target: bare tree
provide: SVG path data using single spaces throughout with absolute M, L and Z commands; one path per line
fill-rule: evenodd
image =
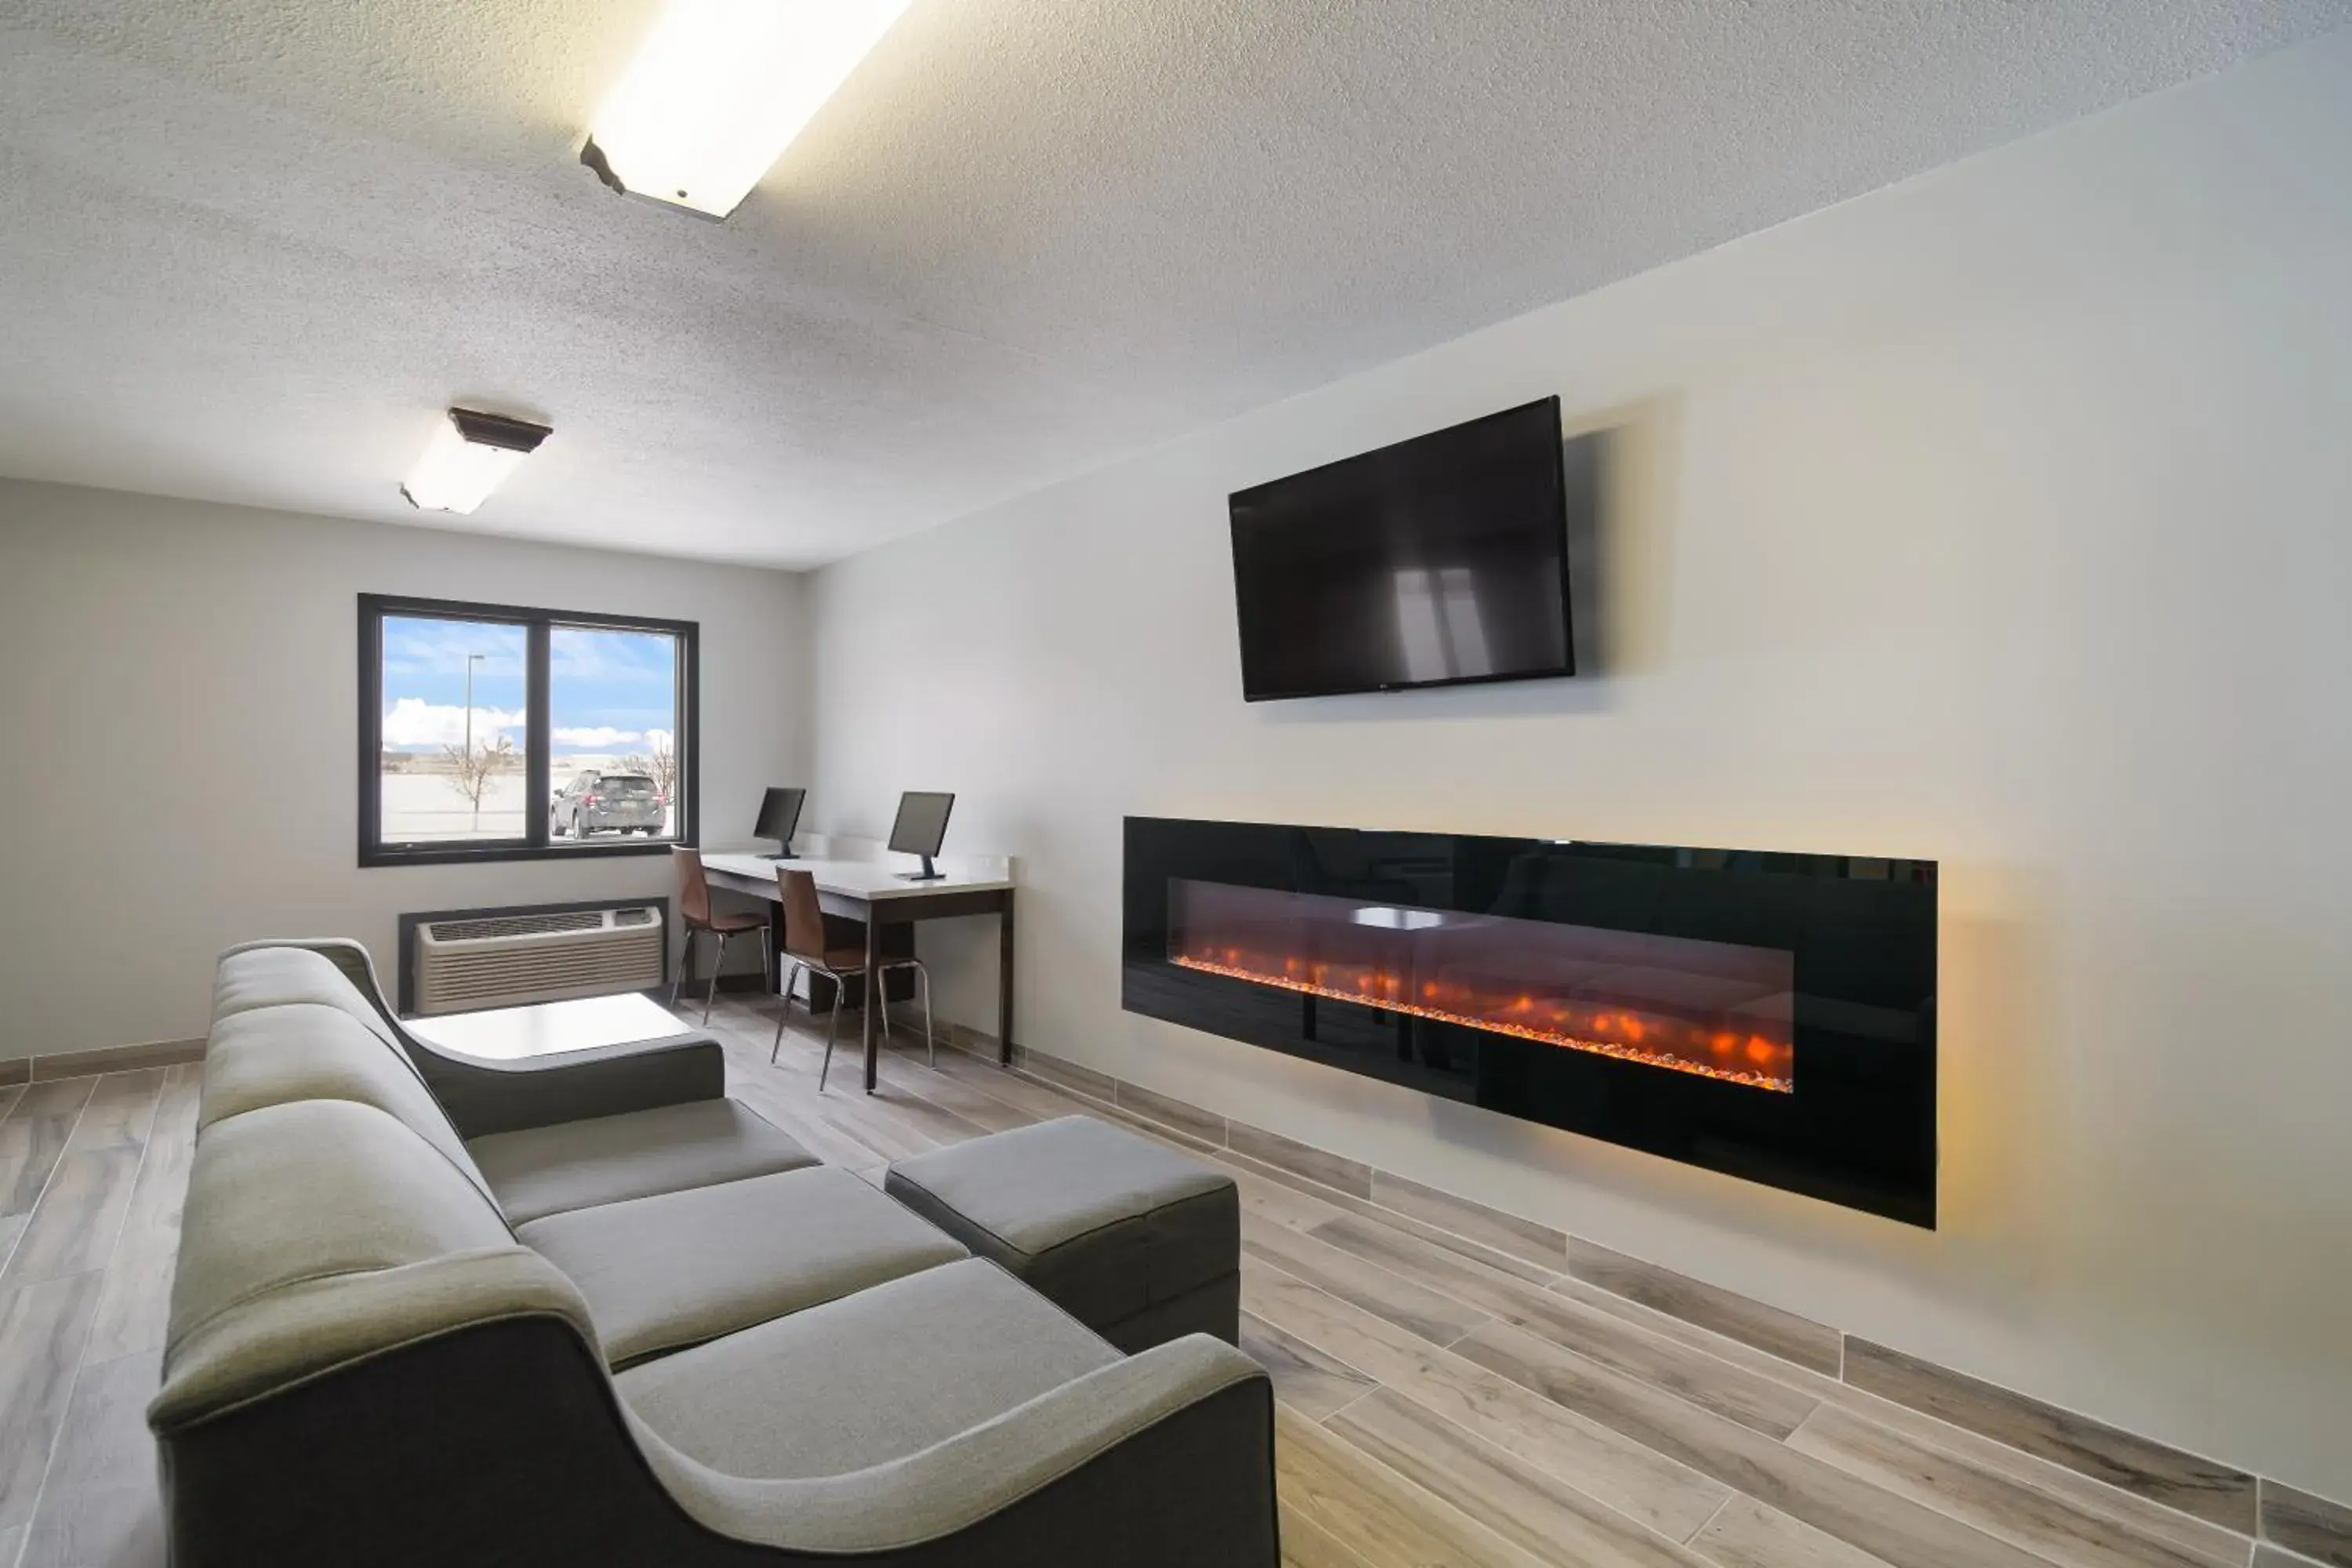
M 462 745 L 444 745 L 442 753 L 451 771 L 453 786 L 471 803 L 473 829 L 478 830 L 481 800 L 493 778 L 516 765 L 518 758 L 510 737 L 500 735 L 493 742 L 486 742 L 470 749 Z
M 651 755 L 637 753 L 624 758 L 619 764 L 621 770 L 646 773 L 653 779 L 657 792 L 667 807 L 674 806 L 677 771 L 677 763 L 673 742 L 657 731 Z

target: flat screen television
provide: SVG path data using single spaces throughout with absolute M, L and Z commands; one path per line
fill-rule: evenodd
M 1245 699 L 1256 700 L 1573 675 L 1569 590 L 1567 493 L 1559 399 L 1554 396 L 1232 494 L 1229 501 Z

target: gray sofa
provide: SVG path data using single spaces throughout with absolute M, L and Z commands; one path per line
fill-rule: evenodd
M 826 1167 L 725 1091 L 719 1047 L 706 1040 L 559 1068 L 499 1068 L 431 1054 L 398 1028 L 355 945 L 269 942 L 223 958 L 161 1389 L 148 1414 L 161 1450 L 168 1539 L 176 1568 L 446 1564 L 1098 1564 L 1276 1568 L 1271 1389 L 1263 1372 L 1227 1343 L 1196 1333 L 1129 1355 L 854 1175 Z

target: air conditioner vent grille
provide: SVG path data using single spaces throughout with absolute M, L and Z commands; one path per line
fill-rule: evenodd
M 667 931 L 656 906 L 633 906 L 595 910 L 517 911 L 418 922 L 414 940 L 415 1011 L 425 1016 L 622 993 L 658 986 L 664 979 Z
M 607 911 L 584 911 L 557 914 L 509 916 L 433 922 L 425 927 L 435 942 L 465 942 L 500 937 L 602 930 L 605 926 Z M 639 911 L 650 919 L 651 911 Z

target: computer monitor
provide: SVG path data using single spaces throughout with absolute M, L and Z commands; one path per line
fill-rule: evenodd
M 891 851 L 919 856 L 922 867 L 919 872 L 902 874 L 903 879 L 920 880 L 940 879 L 931 859 L 940 850 L 954 797 L 953 793 L 913 791 L 903 793 L 887 846 Z
M 754 837 L 778 840 L 782 853 L 768 858 L 782 860 L 792 859 L 792 841 L 803 806 L 806 790 L 795 787 L 770 787 L 765 792 L 754 831 Z

